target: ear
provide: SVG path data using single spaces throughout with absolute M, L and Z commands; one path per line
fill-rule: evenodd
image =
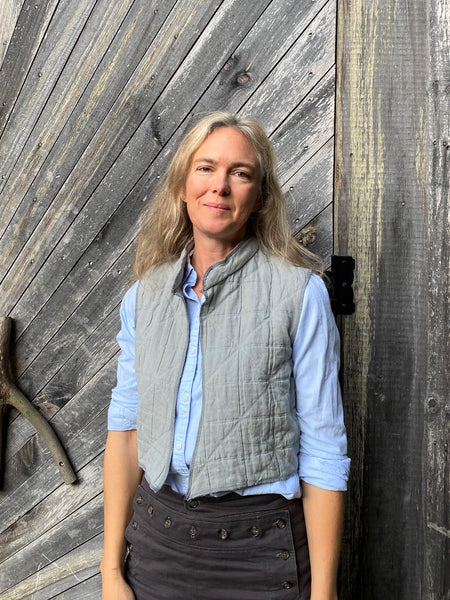
M 185 190 L 184 183 L 179 190 L 178 193 L 180 200 L 186 203 L 185 194 Z

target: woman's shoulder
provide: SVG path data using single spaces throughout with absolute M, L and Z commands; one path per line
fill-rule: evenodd
M 315 273 L 311 273 L 308 281 L 307 288 L 308 293 L 311 297 L 323 302 L 324 300 L 329 301 L 329 294 L 324 279 Z
M 139 284 L 139 281 L 136 281 L 127 291 L 124 296 L 122 300 L 121 307 L 121 314 L 122 318 L 126 318 L 130 322 L 134 322 L 134 316 L 136 308 L 136 304 L 137 292 Z
M 308 280 L 308 279 L 312 273 L 310 268 L 296 264 L 287 259 L 266 252 L 260 251 L 259 254 L 262 258 L 262 260 L 268 263 L 272 271 L 279 273 L 281 277 L 286 277 L 288 278 L 293 277 Z

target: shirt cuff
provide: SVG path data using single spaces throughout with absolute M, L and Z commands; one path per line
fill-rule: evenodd
M 137 429 L 137 422 L 135 413 L 132 412 L 121 406 L 117 404 L 112 401 L 109 407 L 108 412 L 108 430 L 117 431 L 123 431 Z
M 299 478 L 310 484 L 323 489 L 334 491 L 345 491 L 347 488 L 347 482 L 349 474 L 351 460 L 347 457 L 343 457 L 327 459 L 322 458 L 300 453 L 299 462 Z

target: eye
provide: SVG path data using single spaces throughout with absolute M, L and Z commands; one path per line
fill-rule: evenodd
M 197 167 L 197 171 L 202 172 L 211 172 L 212 170 L 212 168 L 210 166 L 206 165 L 201 165 Z
M 251 177 L 249 173 L 244 171 L 237 171 L 234 173 L 237 177 L 249 180 L 251 179 Z

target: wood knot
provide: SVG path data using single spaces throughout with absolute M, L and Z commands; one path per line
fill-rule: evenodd
M 250 75 L 246 72 L 242 72 L 239 74 L 238 75 L 236 80 L 239 85 L 243 85 L 247 84 L 250 80 Z
M 316 240 L 319 229 L 311 225 L 308 225 L 300 231 L 298 235 L 296 236 L 299 243 L 306 247 L 307 246 L 313 244 Z

